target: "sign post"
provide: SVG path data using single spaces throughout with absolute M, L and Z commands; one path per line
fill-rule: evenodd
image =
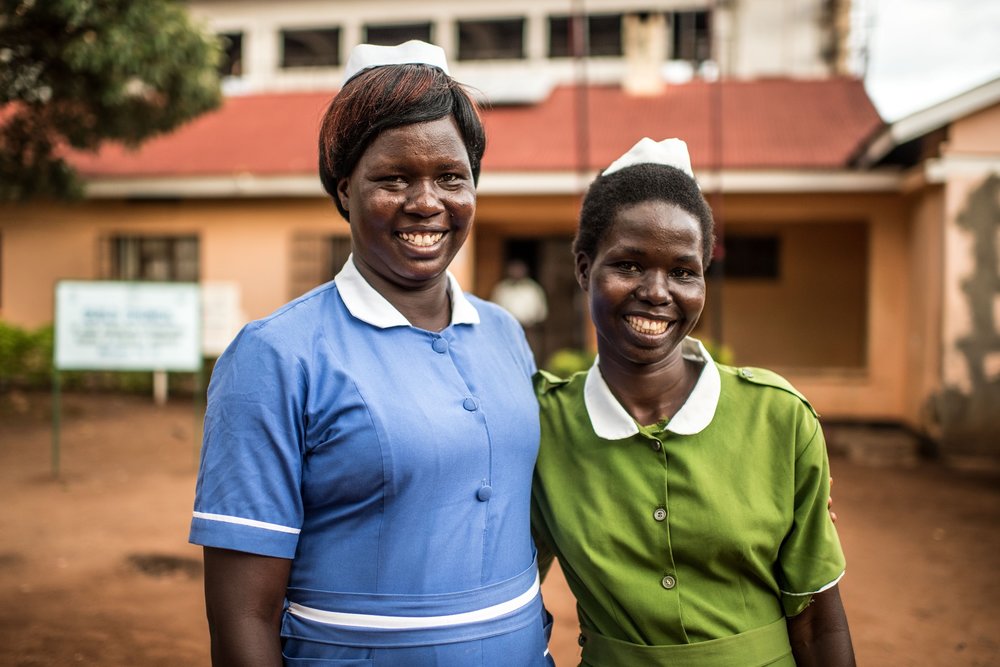
M 58 479 L 60 468 L 60 439 L 61 417 L 61 377 L 57 368 L 53 365 L 52 377 L 53 403 L 52 416 L 53 422 L 51 452 L 51 468 L 53 477 Z

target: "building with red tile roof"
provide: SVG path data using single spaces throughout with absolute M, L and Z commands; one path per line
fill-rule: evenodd
M 613 85 L 558 85 L 533 103 L 495 105 L 484 110 L 489 143 L 481 177 L 475 229 L 452 268 L 469 291 L 488 296 L 509 258 L 523 259 L 549 294 L 550 310 L 537 351 L 541 365 L 554 350 L 592 345 L 589 320 L 576 285 L 570 247 L 581 194 L 592 176 L 640 138 L 679 136 L 690 144 L 696 175 L 715 212 L 722 238 L 716 262 L 724 276 L 712 285 L 698 335 L 725 344 L 738 364 L 772 367 L 789 378 L 827 419 L 899 423 L 947 443 L 955 432 L 968 444 L 997 424 L 984 416 L 974 432 L 957 427 L 955 415 L 983 407 L 968 397 L 996 391 L 1000 356 L 988 335 L 961 324 L 979 321 L 963 290 L 971 261 L 963 235 L 992 223 L 979 193 L 1000 152 L 1000 88 L 990 87 L 887 127 L 878 116 L 859 81 L 850 78 L 798 79 L 786 77 L 673 84 L 654 95 L 636 97 Z M 316 136 L 321 116 L 333 90 L 229 96 L 222 108 L 134 151 L 108 145 L 96 154 L 71 156 L 88 183 L 88 198 L 77 204 L 6 205 L 0 211 L 0 318 L 32 327 L 52 320 L 52 286 L 59 279 L 181 279 L 229 285 L 239 293 L 242 320 L 263 316 L 294 296 L 333 277 L 350 251 L 349 230 L 318 183 Z

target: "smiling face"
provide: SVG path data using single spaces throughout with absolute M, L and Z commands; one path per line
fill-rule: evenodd
M 681 354 L 681 341 L 694 329 L 705 303 L 705 283 L 701 226 L 697 219 L 682 209 L 662 201 L 653 200 L 629 206 L 619 210 L 592 257 L 582 252 L 577 254 L 577 280 L 588 296 L 602 363 L 614 363 L 627 366 L 669 363 Z
M 467 149 L 453 119 L 449 116 L 433 121 L 407 125 L 386 130 L 373 140 L 350 175 L 338 182 L 337 197 L 349 214 L 355 262 L 363 276 L 377 289 L 421 289 L 444 279 L 445 271 L 467 238 L 475 212 L 476 196 Z

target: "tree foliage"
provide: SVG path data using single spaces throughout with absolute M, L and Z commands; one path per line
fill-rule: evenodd
M 221 103 L 217 64 L 222 54 L 217 40 L 192 23 L 184 7 L 171 0 L 0 0 L 0 199 L 24 200 L 37 197 L 72 197 L 82 193 L 80 181 L 65 158 L 70 149 L 92 151 L 109 139 L 133 147 L 151 136 L 169 131 Z

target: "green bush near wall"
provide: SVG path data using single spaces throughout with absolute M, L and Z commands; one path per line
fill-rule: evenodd
M 52 326 L 44 326 L 34 330 L 29 330 L 0 321 L 0 390 L 16 387 L 31 388 L 40 388 L 48 386 L 51 379 L 53 343 L 54 338 Z
M 590 351 L 574 348 L 563 348 L 555 352 L 543 363 L 541 367 L 559 377 L 567 378 L 577 372 L 590 369 L 596 355 Z
M 52 324 L 29 330 L 0 321 L 0 392 L 14 388 L 27 389 L 46 389 L 51 388 L 54 335 Z M 150 393 L 152 389 L 152 374 L 147 371 L 62 371 L 61 378 L 63 389 L 74 390 L 116 391 L 130 393 Z M 588 370 L 596 357 L 591 351 L 574 348 L 556 350 L 540 367 L 560 377 L 568 377 L 576 372 Z M 703 340 L 704 345 L 715 360 L 724 364 L 733 364 L 733 354 L 729 346 L 719 346 L 708 340 Z M 170 381 L 171 391 L 178 390 L 184 393 L 193 392 L 195 384 L 192 373 L 171 374 Z M 212 364 L 210 359 L 205 368 L 205 377 L 209 378 Z
M 0 321 L 0 392 L 16 389 L 31 390 L 51 389 L 52 383 L 54 339 L 53 325 L 47 325 L 31 330 Z M 152 393 L 152 373 L 148 371 L 61 371 L 60 376 L 61 386 L 67 390 L 99 391 L 133 393 Z M 197 381 L 193 373 L 170 373 L 169 377 L 170 393 L 193 393 Z M 206 369 L 212 368 L 209 362 Z
M 727 345 L 720 345 L 709 339 L 701 339 L 704 346 L 715 362 L 730 366 L 735 364 L 734 354 L 733 350 Z

